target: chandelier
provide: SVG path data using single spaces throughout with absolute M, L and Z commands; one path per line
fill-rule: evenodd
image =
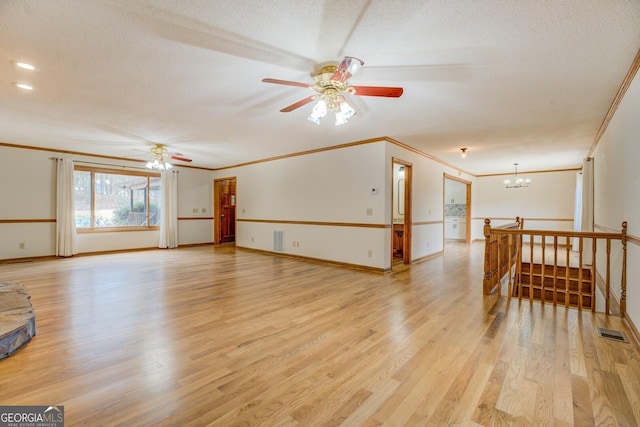
M 519 163 L 514 163 L 515 171 L 514 181 L 512 184 L 511 180 L 507 179 L 504 182 L 505 188 L 516 188 L 529 187 L 531 180 L 527 178 L 528 179 L 519 178 L 518 176 L 517 167 Z

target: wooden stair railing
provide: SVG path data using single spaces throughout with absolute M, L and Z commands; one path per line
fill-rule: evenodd
M 523 220 L 517 218 L 516 222 L 505 226 L 493 228 L 489 219 L 485 219 L 484 233 L 485 237 L 485 268 L 483 282 L 483 292 L 488 295 L 494 293 L 501 295 L 501 286 L 508 282 L 508 296 L 537 300 L 576 308 L 596 310 L 596 288 L 599 284 L 601 292 L 604 297 L 604 307 L 606 314 L 612 314 L 611 261 L 612 241 L 620 241 L 621 268 L 620 273 L 619 314 L 623 318 L 626 313 L 626 261 L 627 223 L 623 221 L 621 233 L 555 231 L 551 230 L 523 230 Z M 598 247 L 604 247 L 605 255 L 599 264 L 604 264 L 604 275 L 600 277 L 598 269 Z M 591 254 L 591 265 L 585 265 L 584 255 L 585 249 Z M 578 249 L 576 254 L 571 253 L 571 240 L 576 238 Z M 523 250 L 528 250 L 528 260 L 523 260 Z M 577 257 L 577 266 L 571 266 L 571 259 Z M 552 242 L 551 256 L 549 256 L 547 247 Z M 523 241 L 526 236 L 529 240 L 527 246 L 523 246 Z
M 485 295 L 496 293 L 501 294 L 501 285 L 506 278 L 508 281 L 509 289 L 508 293 L 511 293 L 512 280 L 512 275 L 506 273 L 511 273 L 515 265 L 518 258 L 518 252 L 521 248 L 521 235 L 503 234 L 494 231 L 497 230 L 523 230 L 524 220 L 517 216 L 513 223 L 506 224 L 496 228 L 492 228 L 490 219 L 484 219 L 485 253 L 484 266 L 483 291 Z

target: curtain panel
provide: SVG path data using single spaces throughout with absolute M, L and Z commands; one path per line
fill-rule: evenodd
M 178 171 L 163 171 L 161 176 L 162 198 L 162 204 L 160 223 L 159 248 L 178 248 L 178 220 L 177 185 L 178 175 Z
M 70 257 L 78 253 L 76 237 L 74 198 L 74 165 L 72 159 L 56 159 L 57 169 L 56 215 L 56 256 Z
M 582 184 L 583 180 L 582 171 L 576 173 L 575 201 L 574 209 L 573 228 L 574 231 L 578 232 L 582 231 Z M 576 236 L 571 239 L 571 247 L 572 251 L 577 252 L 579 245 L 579 240 Z
M 581 231 L 594 232 L 594 158 L 588 158 L 583 162 L 582 175 L 582 198 L 581 221 Z M 584 263 L 588 265 L 592 263 L 592 239 L 583 239 L 583 251 L 582 255 Z

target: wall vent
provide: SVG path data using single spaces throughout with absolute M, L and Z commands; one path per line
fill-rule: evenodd
M 629 343 L 628 339 L 624 332 L 615 330 L 607 329 L 599 327 L 596 328 L 598 336 L 620 342 Z
M 273 250 L 276 251 L 282 252 L 284 249 L 284 232 L 282 231 L 274 230 L 273 233 Z

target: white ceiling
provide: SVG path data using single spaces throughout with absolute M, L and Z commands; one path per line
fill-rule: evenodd
M 138 156 L 156 141 L 195 160 L 191 165 L 215 168 L 322 147 L 387 136 L 476 174 L 511 172 L 516 161 L 520 171 L 579 167 L 640 47 L 640 0 L 445 0 L 347 1 L 265 0 L 207 1 L 1 0 L 0 5 L 0 142 L 123 157 Z M 349 82 L 355 85 L 402 86 L 405 92 L 401 98 L 351 97 L 358 114 L 346 125 L 335 127 L 329 116 L 318 126 L 306 120 L 313 104 L 285 114 L 278 110 L 311 94 L 308 89 L 262 83 L 264 77 L 305 82 L 326 63 L 338 63 L 345 55 L 360 57 L 366 64 Z M 33 73 L 16 68 L 10 61 L 29 61 L 38 67 Z M 12 83 L 24 80 L 36 88 L 26 93 Z M 459 148 L 468 147 L 467 159 L 460 159 Z

